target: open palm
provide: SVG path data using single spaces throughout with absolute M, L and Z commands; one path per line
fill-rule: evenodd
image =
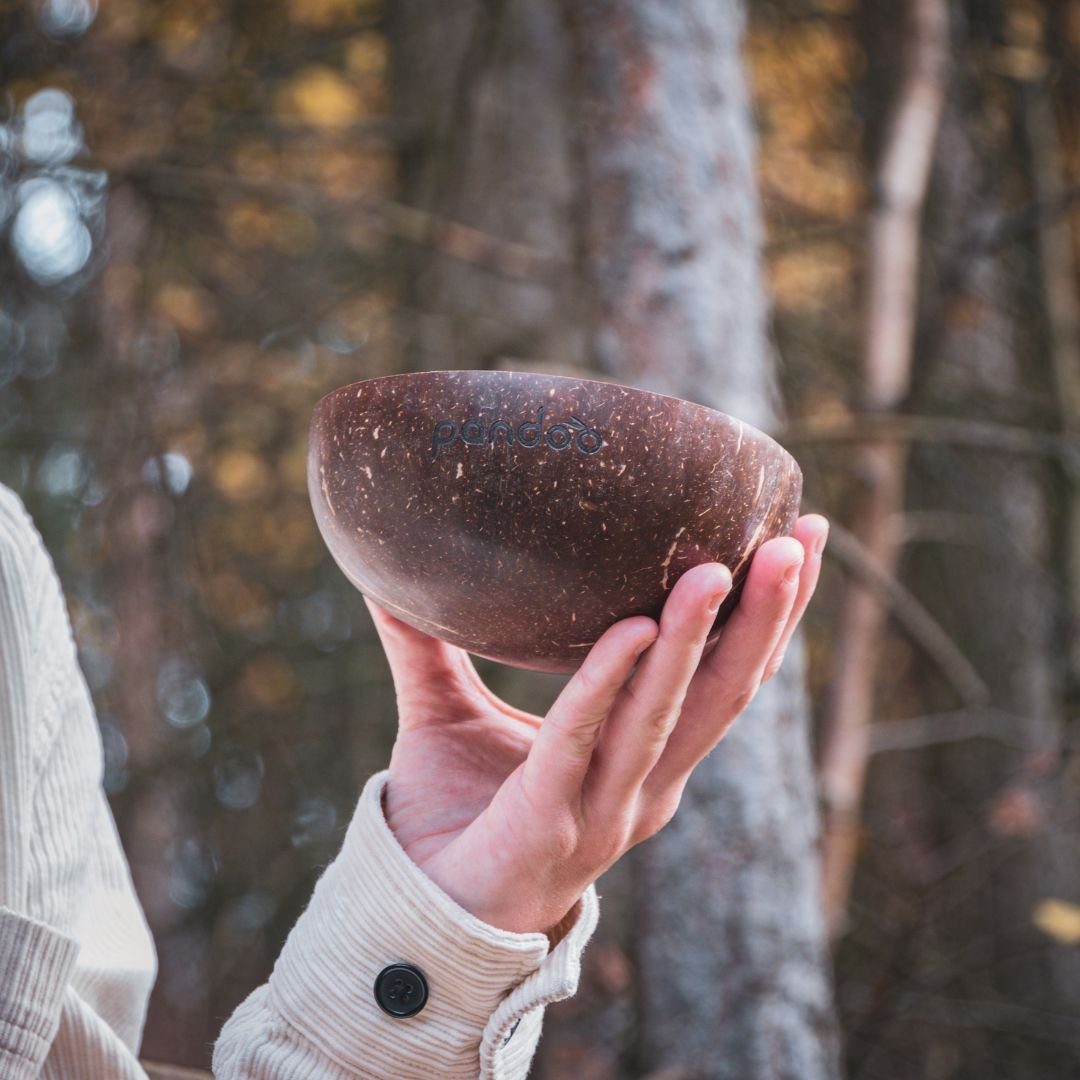
M 730 573 L 721 564 L 701 564 L 682 575 L 668 597 L 659 623 L 639 615 L 617 622 L 602 635 L 543 719 L 507 704 L 487 689 L 466 652 L 414 629 L 367 600 L 389 660 L 397 694 L 399 725 L 386 793 L 386 820 L 408 855 L 457 903 L 492 925 L 519 932 L 547 930 L 565 917 L 586 887 L 630 847 L 658 830 L 673 814 L 690 771 L 717 742 L 777 666 L 816 585 L 827 528 L 822 517 L 801 517 L 791 537 L 770 540 L 755 555 L 741 601 L 713 647 L 704 648 L 717 608 L 731 587 Z

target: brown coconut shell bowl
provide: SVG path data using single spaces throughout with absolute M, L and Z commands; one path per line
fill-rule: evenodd
M 701 562 L 720 561 L 731 569 L 736 586 L 718 613 L 710 641 L 729 616 L 756 549 L 769 538 L 790 532 L 799 509 L 802 480 L 796 461 L 772 439 L 747 424 L 699 404 L 610 382 L 501 370 L 459 370 L 410 373 L 369 379 L 340 388 L 318 401 L 310 429 L 308 471 L 310 497 L 319 528 L 336 562 L 360 591 L 404 622 L 482 657 L 533 670 L 562 673 L 575 671 L 596 639 L 616 621 L 639 613 L 658 619 L 666 597 L 681 574 Z

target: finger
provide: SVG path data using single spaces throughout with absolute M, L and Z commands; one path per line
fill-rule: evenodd
M 661 616 L 659 636 L 620 692 L 603 731 L 593 791 L 598 805 L 609 809 L 620 806 L 637 795 L 641 785 L 658 760 L 678 716 L 719 605 L 731 590 L 731 575 L 727 568 L 715 562 L 693 567 L 679 578 L 666 601 Z
M 395 685 L 400 695 L 428 680 L 448 678 L 461 669 L 457 654 L 463 651 L 429 635 L 394 616 L 365 594 L 363 599 L 371 615 L 388 660 Z
M 798 588 L 791 612 L 780 638 L 765 668 L 763 682 L 774 676 L 781 666 L 789 644 L 815 591 L 820 575 L 823 551 L 827 540 L 829 527 L 826 519 L 819 514 L 802 516 L 796 523 L 792 535 L 802 544 L 804 551 L 804 561 L 799 577 Z
M 714 650 L 702 661 L 688 688 L 680 720 L 647 784 L 657 794 L 682 781 L 703 756 L 709 752 L 752 699 L 761 682 L 767 664 L 781 636 L 794 603 L 804 555 L 802 545 L 790 536 L 767 541 L 755 554 L 742 595 Z
M 525 779 L 547 807 L 578 800 L 600 731 L 616 697 L 641 654 L 657 638 L 657 623 L 644 616 L 635 616 L 615 623 L 593 645 L 581 666 L 565 685 L 543 721 L 525 765 Z

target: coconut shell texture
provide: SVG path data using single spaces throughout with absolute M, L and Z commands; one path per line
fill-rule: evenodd
M 711 640 L 735 606 L 753 554 L 766 539 L 790 532 L 798 513 L 803 478 L 795 460 L 770 437 L 738 420 L 699 404 L 610 382 L 522 372 L 461 370 L 408 373 L 367 380 L 337 389 L 317 403 L 309 433 L 308 486 L 318 526 L 334 558 L 355 587 L 408 624 L 480 656 L 533 670 L 567 673 L 577 668 L 596 639 L 615 621 L 639 613 L 658 619 L 665 599 L 681 573 L 702 562 L 719 561 L 731 568 L 736 586 L 718 613 Z

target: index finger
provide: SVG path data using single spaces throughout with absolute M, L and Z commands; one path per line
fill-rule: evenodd
M 526 762 L 524 779 L 547 807 L 570 802 L 577 804 L 601 729 L 616 698 L 641 654 L 658 635 L 657 623 L 645 616 L 633 616 L 610 626 L 591 647 L 582 665 L 563 688 L 541 725 Z
M 766 541 L 754 556 L 742 597 L 723 630 L 717 645 L 702 661 L 687 692 L 682 716 L 646 785 L 655 790 L 685 781 L 686 776 L 716 743 L 751 700 L 759 686 L 767 664 L 782 635 L 795 601 L 804 554 L 801 544 L 789 536 Z

